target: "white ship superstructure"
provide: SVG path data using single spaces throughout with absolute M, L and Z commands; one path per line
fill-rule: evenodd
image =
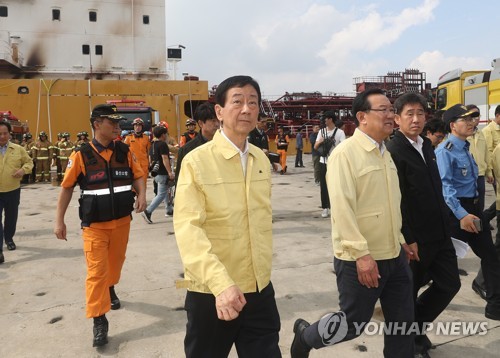
M 165 0 L 0 0 L 0 78 L 21 78 L 100 79 L 167 79 L 165 32 Z

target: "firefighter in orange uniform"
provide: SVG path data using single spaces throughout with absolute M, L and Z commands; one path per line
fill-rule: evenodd
M 134 131 L 125 137 L 123 141 L 126 144 L 130 147 L 130 151 L 133 153 L 140 164 L 145 174 L 144 178 L 144 182 L 146 183 L 149 171 L 149 152 L 151 145 L 149 137 L 143 133 L 144 126 L 144 122 L 141 118 L 137 118 L 133 120 Z
M 287 159 L 287 151 L 289 142 L 289 138 L 288 135 L 284 134 L 284 131 L 282 127 L 278 127 L 278 133 L 275 139 L 275 140 L 277 147 L 277 152 L 280 156 L 280 165 L 282 169 L 281 168 L 280 174 L 282 174 L 286 173 L 287 169 L 286 161 Z
M 34 159 L 36 167 L 36 175 L 35 182 L 44 182 L 42 181 L 51 182 L 50 173 L 50 169 L 51 161 L 53 154 L 53 145 L 48 141 L 46 132 L 42 131 L 39 134 L 39 140 L 36 141 L 32 148 L 32 158 Z
M 83 245 L 87 266 L 86 291 L 86 317 L 94 319 L 93 334 L 93 346 L 98 347 L 107 344 L 108 324 L 105 314 L 111 309 L 120 309 L 120 302 L 113 288 L 119 281 L 124 260 L 130 231 L 131 213 L 134 209 L 134 198 L 136 192 L 135 209 L 137 213 L 144 211 L 146 207 L 144 176 L 142 169 L 129 147 L 122 143 L 114 140 L 120 132 L 119 121 L 123 118 L 116 114 L 116 106 L 105 104 L 96 106 L 92 111 L 91 122 L 95 136 L 91 143 L 84 144 L 76 151 L 71 154 L 63 181 L 57 207 L 54 233 L 59 240 L 66 240 L 67 232 L 64 217 L 72 196 L 74 186 L 78 183 L 81 190 L 79 211 L 83 233 Z
M 182 147 L 188 142 L 194 138 L 197 134 L 196 130 L 195 132 L 196 126 L 196 122 L 194 119 L 188 118 L 186 122 L 186 126 L 187 130 L 184 134 L 181 135 L 180 140 L 179 146 Z

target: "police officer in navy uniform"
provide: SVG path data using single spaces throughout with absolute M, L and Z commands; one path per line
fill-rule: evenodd
M 490 319 L 500 320 L 500 264 L 492 240 L 490 231 L 479 206 L 477 185 L 478 167 L 469 151 L 469 143 L 466 139 L 474 133 L 474 116 L 478 116 L 476 111 L 469 110 L 463 105 L 457 104 L 444 111 L 443 118 L 447 131 L 451 133 L 448 138 L 436 151 L 437 162 L 443 186 L 443 195 L 447 204 L 451 211 L 450 215 L 451 237 L 467 242 L 475 253 L 481 260 L 481 267 L 486 282 L 487 296 L 487 304 L 485 310 L 485 316 Z

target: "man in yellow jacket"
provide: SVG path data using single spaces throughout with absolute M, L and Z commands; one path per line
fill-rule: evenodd
M 418 258 L 416 249 L 407 245 L 401 232 L 402 222 L 400 207 L 401 198 L 397 168 L 383 141 L 393 132 L 395 113 L 392 104 L 381 89 L 373 88 L 360 93 L 354 100 L 352 112 L 359 124 L 352 137 L 339 144 L 328 159 L 327 183 L 331 202 L 335 204 L 331 211 L 334 264 L 337 275 L 340 311 L 326 315 L 312 325 L 300 318 L 294 324 L 295 335 L 291 348 L 291 358 L 308 357 L 312 348 L 317 349 L 354 339 L 362 333 L 365 326 L 371 319 L 376 302 L 380 299 L 386 326 L 400 327 L 385 334 L 383 355 L 387 357 L 414 358 L 414 338 L 411 332 L 414 315 L 412 275 L 407 258 Z
M 482 130 L 486 143 L 488 149 L 491 156 L 499 143 L 500 145 L 500 104 L 495 109 L 495 118 L 486 126 Z M 497 207 L 495 201 L 484 212 L 484 217 L 488 222 L 492 220 L 496 215 Z M 496 192 L 497 190 L 496 185 L 496 181 L 494 181 L 493 186 Z M 494 178 L 497 180 L 499 178 Z
M 280 325 L 280 320 L 270 279 L 272 255 L 271 175 L 268 159 L 262 150 L 248 143 L 247 136 L 256 125 L 261 97 L 259 85 L 250 76 L 233 76 L 224 81 L 217 87 L 215 111 L 223 128 L 214 135 L 213 140 L 193 150 L 184 157 L 177 184 L 175 201 L 174 224 L 176 238 L 184 268 L 184 280 L 177 284 L 188 289 L 185 304 L 188 320 L 184 345 L 186 357 L 227 357 L 234 343 L 239 355 L 251 357 L 282 357 L 278 345 Z
M 0 264 L 4 262 L 3 248 L 4 240 L 8 250 L 15 250 L 16 246 L 13 240 L 16 229 L 18 214 L 18 208 L 20 200 L 20 182 L 24 175 L 30 173 L 33 167 L 33 163 L 25 149 L 21 146 L 10 142 L 11 124 L 6 121 L 0 121 L 0 221 L 4 216 L 4 221 L 0 223 Z

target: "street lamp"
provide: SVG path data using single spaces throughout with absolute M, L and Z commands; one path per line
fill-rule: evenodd
M 186 49 L 186 47 L 180 44 L 176 45 L 167 46 L 167 62 L 168 62 L 172 65 L 173 69 L 173 80 L 176 80 L 177 67 L 177 63 L 181 61 L 182 59 L 182 49 Z

